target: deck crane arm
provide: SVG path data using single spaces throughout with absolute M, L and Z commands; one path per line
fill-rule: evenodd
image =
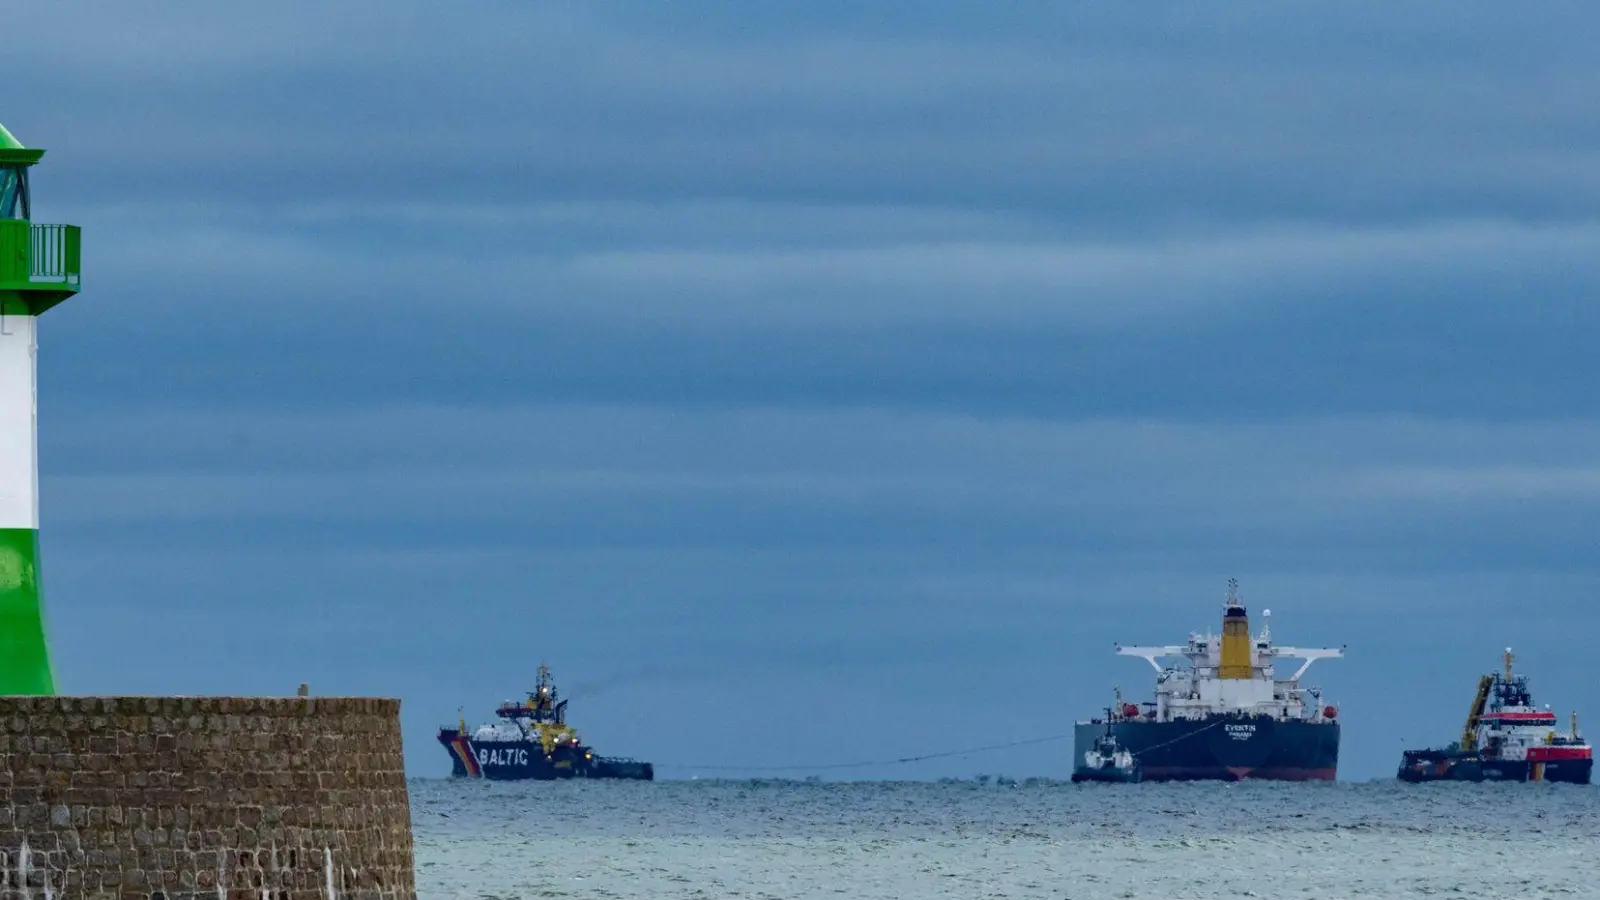
M 1288 680 L 1298 682 L 1315 662 L 1322 659 L 1340 659 L 1345 657 L 1345 648 L 1329 649 L 1313 649 L 1290 647 L 1275 647 L 1271 652 L 1276 658 L 1293 658 L 1305 661 Z
M 1135 647 L 1129 647 L 1118 644 L 1115 648 L 1117 655 L 1131 656 L 1145 659 L 1158 673 L 1163 672 L 1163 667 L 1159 661 L 1163 658 L 1185 655 L 1193 649 L 1187 646 Z
M 1486 705 L 1493 679 L 1491 675 L 1485 675 L 1480 678 L 1478 690 L 1464 727 L 1461 742 L 1462 749 L 1468 752 L 1473 752 L 1477 750 L 1477 729 Z

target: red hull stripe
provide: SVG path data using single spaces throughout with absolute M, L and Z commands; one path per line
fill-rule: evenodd
M 458 737 L 450 742 L 451 749 L 462 762 L 469 776 L 478 778 L 481 774 L 481 769 L 477 761 L 473 756 L 468 746 L 465 738 Z
M 1144 767 L 1142 771 L 1143 780 L 1215 780 L 1230 781 L 1247 779 L 1254 780 L 1299 781 L 1335 781 L 1337 771 L 1333 768 L 1259 767 L 1238 772 L 1222 767 Z
M 1545 762 L 1561 760 L 1585 760 L 1592 759 L 1592 749 L 1588 747 L 1530 747 L 1527 752 L 1527 759 L 1532 762 Z
M 1481 717 L 1486 721 L 1523 722 L 1532 722 L 1555 723 L 1557 719 L 1554 713 L 1540 712 L 1521 713 L 1517 712 L 1503 712 L 1499 713 L 1488 713 Z

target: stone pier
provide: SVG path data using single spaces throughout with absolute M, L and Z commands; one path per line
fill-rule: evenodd
M 0 900 L 415 900 L 409 801 L 402 760 L 398 700 L 358 698 L 100 697 L 0 697 Z

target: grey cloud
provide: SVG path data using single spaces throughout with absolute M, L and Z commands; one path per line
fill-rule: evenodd
M 1183 326 L 1216 310 L 1261 304 L 1297 305 L 1331 287 L 1357 294 L 1389 279 L 1416 283 L 1417 273 L 1443 268 L 1463 282 L 1482 271 L 1560 269 L 1566 278 L 1589 276 L 1600 231 L 1588 226 L 1548 227 L 1447 222 L 1430 228 L 1335 231 L 1280 228 L 1264 233 L 1150 241 L 1135 244 L 945 243 L 789 252 L 693 253 L 672 252 L 599 254 L 572 260 L 563 267 L 573 283 L 565 293 L 559 274 L 552 295 L 575 293 L 601 299 L 621 293 L 628 316 L 690 316 L 707 322 L 828 322 L 847 324 L 904 320 L 1047 326 L 1063 322 L 1091 326 L 1138 324 L 1149 330 Z M 621 305 L 594 310 L 605 317 L 624 313 Z
M 1574 519 L 1592 513 L 1592 497 L 1548 489 L 1578 477 L 1600 438 L 1585 423 L 1516 426 L 1335 419 L 1234 425 L 1115 421 L 1062 424 L 887 413 L 802 413 L 533 408 L 468 413 L 422 410 L 255 421 L 188 414 L 148 423 L 113 419 L 61 442 L 119 441 L 121 468 L 107 473 L 53 475 L 44 483 L 55 528 L 78 530 L 114 544 L 146 541 L 148 532 L 119 534 L 128 524 L 161 525 L 203 545 L 272 528 L 300 521 L 300 532 L 423 547 L 509 546 L 616 549 L 798 546 L 854 553 L 872 545 L 890 556 L 950 541 L 971 544 L 968 561 L 979 564 L 1026 549 L 1102 568 L 1169 546 L 1188 558 L 1241 546 L 1301 568 L 1327 557 L 1385 567 L 1433 569 L 1462 549 L 1497 540 L 1505 567 L 1575 565 L 1584 551 L 1568 530 Z M 1542 492 L 1439 491 L 1455 473 L 1513 471 Z M 65 471 L 88 454 L 67 444 L 56 457 Z M 1474 513 L 1452 524 L 1425 525 L 1464 504 Z M 229 451 L 230 434 L 256 433 L 261 444 Z M 1512 534 L 1494 525 L 1508 509 L 1521 518 Z
M 226 196 L 236 203 L 300 202 L 307 193 L 376 203 L 416 194 L 421 178 L 437 193 L 511 205 L 542 200 L 759 196 L 840 203 L 895 202 L 1038 210 L 1100 227 L 1170 219 L 1307 214 L 1359 220 L 1502 210 L 1578 216 L 1594 204 L 1591 131 L 1580 85 L 1589 77 L 1586 46 L 1551 36 L 1547 23 L 1518 16 L 1496 21 L 1494 41 L 1384 10 L 1385 32 L 1372 34 L 1366 13 L 1334 17 L 1344 30 L 1218 14 L 1226 28 L 1157 15 L 1140 30 L 1094 15 L 1009 20 L 1006 32 L 946 25 L 941 33 L 821 35 L 810 29 L 754 29 L 737 42 L 679 19 L 550 13 L 505 6 L 484 19 L 437 15 L 423 6 L 343 8 L 248 18 L 202 8 L 155 19 L 104 6 L 92 33 L 120 49 L 19 66 L 20 73 L 50 71 L 17 112 L 46 145 L 52 133 L 76 136 L 61 148 L 62 199 Z M 133 73 L 146 81 L 130 101 L 109 89 Z M 1538 36 L 1539 66 L 1494 65 L 1529 51 Z M 54 7 L 31 11 L 43 31 L 56 25 Z
M 386 229 L 392 241 L 372 243 L 353 233 L 334 240 L 285 228 L 264 233 L 193 222 L 156 233 L 128 234 L 99 257 L 117 281 L 142 287 L 168 278 L 178 265 L 193 282 L 238 298 L 274 296 L 281 311 L 320 308 L 331 318 L 413 307 L 436 307 L 442 294 L 462 313 L 485 309 L 516 316 L 736 326 L 966 322 L 976 324 L 1176 325 L 1197 314 L 1257 305 L 1304 306 L 1337 291 L 1352 300 L 1382 292 L 1401 308 L 1427 303 L 1440 285 L 1482 284 L 1497 278 L 1592 280 L 1600 228 L 1588 222 L 1439 221 L 1398 227 L 1338 228 L 1280 224 L 1243 230 L 1156 234 L 1135 240 L 1044 239 L 1012 224 L 1008 241 L 981 240 L 956 210 L 889 219 L 870 237 L 847 212 L 832 236 L 822 214 L 811 215 L 811 227 L 765 247 L 739 246 L 743 215 L 720 227 L 702 224 L 699 241 L 720 238 L 724 248 L 684 248 L 666 232 L 690 212 L 667 207 L 654 217 L 633 215 L 658 243 L 628 249 L 552 248 L 539 239 L 545 230 L 562 228 L 565 214 L 525 227 L 523 240 L 507 240 L 497 225 L 459 224 L 419 259 L 416 233 Z M 168 300 L 174 312 L 193 300 L 180 293 Z M 920 237 L 943 230 L 950 238 Z
M 458 224 L 443 238 L 416 222 L 365 230 L 325 222 L 305 231 L 276 217 L 248 230 L 192 215 L 162 232 L 128 234 L 92 257 L 99 273 L 82 299 L 51 314 L 44 332 L 45 392 L 65 404 L 121 395 L 119 402 L 211 403 L 219 396 L 275 404 L 358 406 L 374 397 L 494 404 L 556 401 L 700 405 L 829 404 L 931 407 L 1039 415 L 1216 415 L 1276 413 L 1572 416 L 1594 406 L 1576 373 L 1587 372 L 1596 235 L 1592 224 L 1462 220 L 1363 228 L 1261 223 L 1249 229 L 1172 232 L 1120 239 L 1032 233 L 1024 221 L 965 216 L 958 210 L 843 213 L 833 234 L 828 212 L 805 207 L 801 222 L 757 242 L 739 237 L 760 208 L 627 206 L 614 240 L 570 223 L 601 214 L 561 207 L 527 224 L 479 228 Z
M 55 472 L 64 476 L 280 473 L 345 475 L 373 468 L 392 471 L 435 465 L 460 473 L 509 468 L 533 458 L 560 472 L 602 468 L 625 474 L 794 476 L 810 473 L 897 477 L 981 465 L 996 477 L 1054 470 L 1068 460 L 1078 465 L 1093 461 L 1159 469 L 1180 454 L 1194 464 L 1246 464 L 1253 473 L 1267 466 L 1354 466 L 1359 462 L 1414 469 L 1428 462 L 1461 468 L 1522 467 L 1563 469 L 1581 466 L 1600 449 L 1600 433 L 1588 418 L 1526 422 L 1433 419 L 1408 416 L 1366 417 L 1291 416 L 1200 420 L 1126 416 L 1057 421 L 1016 416 L 828 407 L 734 409 L 552 404 L 476 407 L 451 404 L 374 406 L 359 410 L 220 409 L 213 411 L 138 408 L 57 422 L 47 431 Z M 107 444 L 118 448 L 114 457 L 100 452 Z
M 1389 722 L 1432 727 L 1392 685 L 1459 681 L 1509 641 L 1558 670 L 1586 666 L 1593 615 L 1595 228 L 1592 17 L 1587 7 L 1350 6 L 1280 17 L 1240 4 L 1126 9 L 1049 4 L 906 12 L 824 0 L 798 8 L 733 4 L 448 10 L 416 4 L 133 7 L 34 3 L 7 22 L 61 40 L 13 41 L 0 69 L 13 87 L 0 121 L 50 153 L 36 183 L 40 216 L 86 226 L 87 291 L 46 318 L 39 361 L 47 598 L 66 683 L 87 691 L 284 691 L 308 676 L 317 689 L 404 695 L 412 768 L 438 774 L 429 727 L 525 683 L 530 635 L 488 623 L 532 622 L 574 680 L 700 664 L 709 738 L 742 759 L 825 753 L 831 728 L 891 753 L 944 741 L 947 677 L 989 697 L 992 727 L 1031 737 L 1141 681 L 1100 648 L 1208 627 L 1224 579 L 1239 574 L 1296 643 L 1352 643 L 1360 661 L 1323 673 L 1352 711 L 1347 773 L 1392 772 Z M 584 709 L 602 747 L 667 759 L 673 725 L 642 691 L 618 688 Z M 803 689 L 833 696 L 815 747 L 767 737 L 773 699 Z M 1063 773 L 1054 749 L 997 763 L 999 771 Z
M 1600 491 L 1600 468 L 1589 466 L 1542 467 L 1502 466 L 1468 468 L 1444 466 L 1412 468 L 1381 469 L 1361 474 L 1354 479 L 1359 490 L 1370 495 L 1409 495 L 1426 499 L 1473 502 L 1488 499 L 1526 500 L 1552 499 L 1581 504 Z

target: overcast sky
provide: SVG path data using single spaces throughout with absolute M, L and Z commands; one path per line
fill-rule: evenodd
M 1478 676 L 1514 644 L 1542 702 L 1600 717 L 1592 644 L 1600 621 L 1600 361 L 1600 131 L 1595 14 L 1588 5 L 1349 4 L 1293 11 L 1252 4 L 928 4 L 800 3 L 388 3 L 33 3 L 8 11 L 0 123 L 49 154 L 34 175 L 34 218 L 84 226 L 85 291 L 43 319 L 39 368 L 44 584 L 59 683 L 74 693 L 313 693 L 400 695 L 412 773 L 448 772 L 434 729 L 527 689 L 542 658 L 572 699 L 571 719 L 599 751 L 679 765 L 825 763 L 896 757 L 1061 733 L 1123 691 L 1148 697 L 1152 672 L 1111 643 L 1167 643 L 1216 625 L 1229 576 L 1285 643 L 1351 648 L 1310 675 L 1344 708 L 1343 778 L 1391 777 L 1401 745 L 1452 739 Z M 1042 743 L 999 754 L 851 771 L 862 777 L 1070 774 L 1070 743 Z

